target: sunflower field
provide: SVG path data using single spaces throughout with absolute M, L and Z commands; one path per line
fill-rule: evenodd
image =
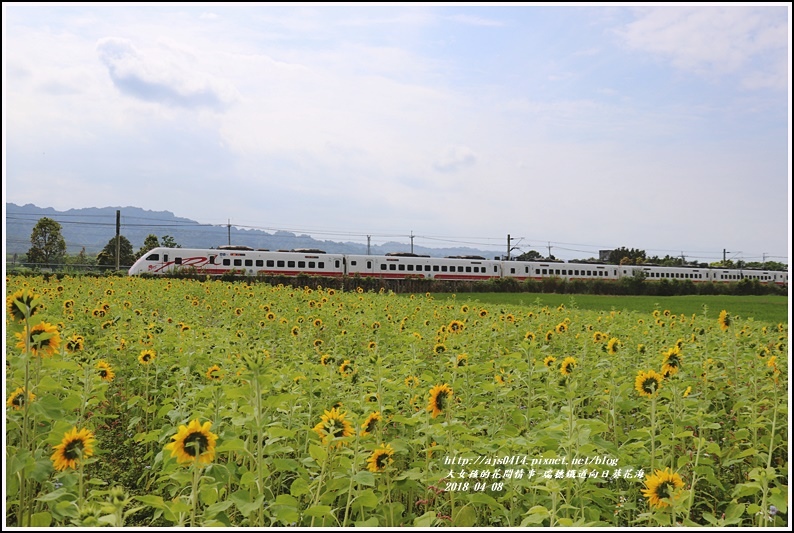
M 659 308 L 650 313 L 585 311 L 562 305 L 557 308 L 436 301 L 431 294 L 399 296 L 389 292 L 343 291 L 229 282 L 167 279 L 10 276 L 6 278 L 6 434 L 5 479 L 6 526 L 77 526 L 419 526 L 517 527 L 522 526 L 785 526 L 788 522 L 788 325 L 764 323 L 704 306 L 702 313 L 684 317 Z

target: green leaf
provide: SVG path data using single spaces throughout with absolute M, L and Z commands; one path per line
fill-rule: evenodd
M 357 496 L 355 500 L 355 506 L 362 508 L 367 508 L 371 509 L 377 507 L 379 502 L 379 499 L 372 489 L 366 489 Z
M 216 454 L 228 452 L 241 452 L 246 451 L 246 446 L 244 441 L 238 438 L 232 438 L 234 439 L 225 440 L 220 444 L 216 448 Z
M 371 472 L 362 470 L 358 472 L 353 476 L 353 480 L 358 483 L 365 486 L 375 486 L 375 475 Z
M 327 454 L 326 450 L 322 447 L 316 444 L 310 444 L 309 447 L 310 456 L 319 464 L 321 464 L 327 459 Z
M 305 516 L 314 517 L 320 517 L 329 516 L 332 508 L 328 505 L 315 505 L 305 510 Z
M 295 497 L 310 493 L 310 491 L 308 482 L 302 477 L 297 477 L 293 482 L 290 488 L 290 494 Z
M 435 511 L 429 511 L 421 516 L 415 518 L 413 523 L 414 527 L 419 527 L 424 528 L 431 527 L 435 520 L 437 515 Z
M 477 515 L 475 510 L 471 505 L 467 505 L 460 508 L 456 509 L 452 522 L 455 527 L 472 527 L 477 522 Z
M 52 516 L 49 512 L 41 512 L 32 514 L 30 518 L 30 527 L 50 527 L 52 520 Z

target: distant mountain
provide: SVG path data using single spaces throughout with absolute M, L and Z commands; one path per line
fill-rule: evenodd
M 52 208 L 41 208 L 31 204 L 20 206 L 13 203 L 6 203 L 6 218 L 3 230 L 8 254 L 25 254 L 31 246 L 30 239 L 33 228 L 41 217 L 48 217 L 60 223 L 69 255 L 78 254 L 84 247 L 87 254 L 93 255 L 102 250 L 116 234 L 116 210 L 120 211 L 120 233 L 130 241 L 135 251 L 139 249 L 148 235 L 155 234 L 161 241 L 163 236 L 168 235 L 184 248 L 205 248 L 228 244 L 240 245 L 272 250 L 286 250 L 298 248 L 316 248 L 332 253 L 367 254 L 366 244 L 315 239 L 307 235 L 299 235 L 284 231 L 269 233 L 261 230 L 203 224 L 193 220 L 176 216 L 168 211 L 150 211 L 135 207 L 114 207 L 71 209 L 67 211 L 58 211 Z M 480 250 L 466 247 L 444 248 L 430 248 L 414 245 L 414 253 L 439 257 L 455 255 L 478 255 L 488 258 L 494 258 L 500 252 Z M 410 244 L 390 242 L 384 244 L 370 246 L 370 254 L 377 255 L 393 252 L 410 252 Z

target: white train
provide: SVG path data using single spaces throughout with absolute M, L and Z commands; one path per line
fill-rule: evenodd
M 333 277 L 356 276 L 386 279 L 424 278 L 429 279 L 474 281 L 501 278 L 511 278 L 521 281 L 528 279 L 538 280 L 554 277 L 570 280 L 613 280 L 640 275 L 651 281 L 666 279 L 690 280 L 694 282 L 737 282 L 743 279 L 756 279 L 761 283 L 788 284 L 788 272 L 763 270 L 623 265 L 537 261 L 532 262 L 492 260 L 477 256 L 463 256 L 436 258 L 406 253 L 387 254 L 382 256 L 341 254 L 330 254 L 314 249 L 300 249 L 288 251 L 257 250 L 242 246 L 223 246 L 213 249 L 155 248 L 136 261 L 129 271 L 129 275 L 147 274 L 158 275 L 180 272 L 218 276 L 229 274 L 245 276 L 293 276 L 304 275 Z

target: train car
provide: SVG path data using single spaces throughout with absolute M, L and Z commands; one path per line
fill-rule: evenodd
M 476 256 L 469 256 L 438 258 L 405 253 L 399 253 L 382 256 L 350 255 L 346 256 L 347 262 L 347 274 L 386 279 L 406 279 L 415 278 L 424 279 L 477 281 L 502 277 L 501 263 Z
M 340 254 L 327 254 L 319 250 L 304 250 L 282 251 L 257 250 L 241 246 L 225 246 L 213 249 L 154 248 L 134 263 L 129 270 L 129 275 L 146 274 L 159 275 L 180 272 L 214 275 L 235 274 L 252 276 L 275 275 L 296 276 L 300 274 L 323 276 L 340 277 L 344 275 L 344 256 Z
M 592 280 L 596 279 L 607 280 L 614 280 L 619 279 L 618 266 L 614 265 L 579 263 L 551 262 L 539 262 L 505 261 L 503 265 L 504 276 L 513 278 L 519 281 L 529 279 L 540 280 L 546 278 L 556 277 L 571 280 Z

